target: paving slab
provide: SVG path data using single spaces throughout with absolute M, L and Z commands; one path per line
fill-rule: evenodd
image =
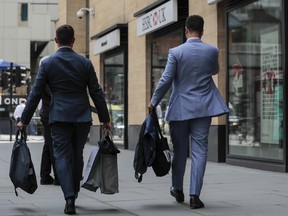
M 77 215 L 89 216 L 93 215 L 106 216 L 183 216 L 268 216 L 276 215 L 279 216 L 287 216 L 288 208 L 288 173 L 279 173 L 228 165 L 224 163 L 216 163 L 208 162 L 204 182 L 201 198 L 205 204 L 205 208 L 194 210 L 189 208 L 189 177 L 191 160 L 187 159 L 187 166 L 184 185 L 185 202 L 182 204 L 177 203 L 170 195 L 169 190 L 171 183 L 171 173 L 161 178 L 155 176 L 151 167 L 144 175 L 142 183 L 138 183 L 134 176 L 133 161 L 134 155 L 133 151 L 121 149 L 121 152 L 118 156 L 119 186 L 119 193 L 112 195 L 101 194 L 100 191 L 92 192 L 82 188 L 76 201 L 76 207 Z M 62 192 L 59 186 L 49 185 L 40 185 L 39 182 L 40 165 L 43 142 L 41 137 L 29 139 L 28 143 L 37 175 L 38 184 L 38 188 L 33 195 L 28 194 L 20 189 L 17 189 L 19 196 L 15 196 L 14 189 L 9 177 L 9 166 L 13 142 L 5 141 L 0 141 L 0 216 L 20 216 L 24 215 L 33 216 L 53 216 L 64 215 L 63 211 L 65 203 Z M 93 146 L 88 143 L 85 147 L 84 152 L 84 161 L 86 162 Z

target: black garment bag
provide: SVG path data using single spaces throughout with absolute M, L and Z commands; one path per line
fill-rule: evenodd
M 152 114 L 155 126 L 157 132 L 156 145 L 156 156 L 154 161 L 152 165 L 153 170 L 156 175 L 156 176 L 160 177 L 164 176 L 169 173 L 171 165 L 171 156 L 169 146 L 167 140 L 167 138 L 163 136 L 159 123 L 157 115 L 155 109 L 153 109 L 152 112 Z

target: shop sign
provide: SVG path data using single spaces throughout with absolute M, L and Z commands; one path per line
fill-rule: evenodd
M 178 15 L 177 0 L 170 0 L 164 4 L 143 15 L 137 19 L 137 36 L 140 36 L 154 31 L 158 29 L 162 28 L 167 25 L 177 21 L 178 17 Z
M 120 46 L 120 31 L 121 30 L 117 29 L 100 38 L 94 41 L 94 43 L 93 54 L 96 55 L 105 52 L 114 48 Z
M 223 0 L 207 0 L 209 5 L 213 5 Z

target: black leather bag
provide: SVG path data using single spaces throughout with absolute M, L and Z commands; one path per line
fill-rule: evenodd
M 111 137 L 111 135 L 109 131 L 103 130 L 102 135 L 102 137 L 100 141 L 98 141 L 99 149 L 102 154 L 109 154 L 113 155 L 119 153 L 120 153 L 120 151 L 116 145 L 114 143 Z
M 18 187 L 30 194 L 33 194 L 36 190 L 38 186 L 37 185 L 36 175 L 31 157 L 30 151 L 26 143 L 27 135 L 25 131 L 17 131 L 16 136 L 16 140 L 13 146 L 11 158 L 10 163 L 10 168 L 9 175 L 12 182 L 14 186 L 16 196 L 18 196 L 18 194 L 16 190 Z M 20 135 L 20 140 L 19 137 L 19 133 Z
M 170 150 L 167 139 L 163 135 L 159 124 L 157 115 L 155 109 L 152 110 L 152 115 L 154 120 L 156 131 L 157 129 L 156 149 L 156 156 L 154 161 L 152 165 L 153 170 L 156 175 L 156 176 L 160 177 L 164 176 L 169 173 L 171 166 L 171 157 Z

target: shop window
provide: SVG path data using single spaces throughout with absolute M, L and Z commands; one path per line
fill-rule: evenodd
M 109 111 L 111 120 L 113 127 L 113 139 L 115 143 L 120 144 L 124 144 L 124 116 L 124 105 L 125 101 L 124 96 L 124 54 L 122 51 L 121 53 L 105 58 L 104 63 L 104 87 L 105 97 L 107 102 L 107 106 Z
M 282 0 L 276 0 L 272 1 L 264 0 L 259 0 L 242 7 L 232 10 L 228 14 L 228 60 L 229 92 L 229 106 L 230 110 L 229 119 L 229 155 L 234 155 L 255 158 L 270 159 L 279 161 L 283 161 L 283 60 L 282 49 L 283 45 L 282 36 Z

